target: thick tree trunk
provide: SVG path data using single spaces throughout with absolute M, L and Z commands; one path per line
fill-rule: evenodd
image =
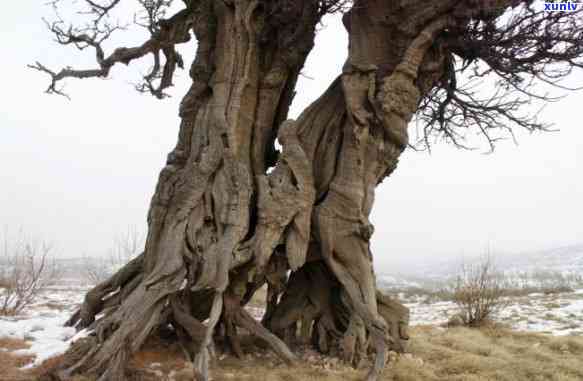
M 350 35 L 350 54 L 343 73 L 322 96 L 295 121 L 285 121 L 299 72 L 311 48 L 315 28 L 320 16 L 315 1 L 273 2 L 243 1 L 200 1 L 192 11 L 194 29 L 199 42 L 197 57 L 191 68 L 192 87 L 181 103 L 180 115 L 182 119 L 178 143 L 161 174 L 148 216 L 149 230 L 144 254 L 111 279 L 90 292 L 80 312 L 68 322 L 81 328 L 91 325 L 97 337 L 78 362 L 61 373 L 94 373 L 102 380 L 123 380 L 126 360 L 160 324 L 172 324 L 185 344 L 185 351 L 195 364 L 195 378 L 208 381 L 208 360 L 214 351 L 212 338 L 217 324 L 222 324 L 234 352 L 240 354 L 236 327 L 242 327 L 264 340 L 288 363 L 296 358 L 280 337 L 294 335 L 296 323 L 301 322 L 301 337 L 304 342 L 312 340 L 323 352 L 337 353 L 354 364 L 366 355 L 370 344 L 377 352 L 368 380 L 377 379 L 385 363 L 388 349 L 402 350 L 406 339 L 407 309 L 377 293 L 369 243 L 373 228 L 369 220 L 376 185 L 394 170 L 399 156 L 407 144 L 407 126 L 421 97 L 442 74 L 443 60 L 433 40 L 446 23 L 439 17 L 439 7 L 451 6 L 452 1 L 430 7 L 432 12 L 388 6 L 384 0 L 358 1 L 344 19 Z M 269 286 L 268 310 L 262 326 L 254 321 L 242 308 L 255 290 L 266 281 Z M 277 161 L 272 147 L 276 135 L 284 148 Z M 106 312 L 101 319 L 93 321 L 100 312 Z M 278 163 L 267 176 L 267 168 Z M 287 269 L 293 270 L 288 282 Z

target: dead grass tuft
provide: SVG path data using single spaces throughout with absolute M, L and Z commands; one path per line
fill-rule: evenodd
M 183 353 L 178 344 L 169 342 L 156 337 L 151 337 L 142 350 L 135 354 L 132 359 L 130 365 L 130 373 L 133 373 L 137 378 L 146 380 L 151 378 L 156 379 L 161 374 L 169 374 L 173 371 L 179 371 L 189 366 L 185 359 Z
M 556 352 L 569 352 L 576 355 L 583 355 L 583 340 L 576 338 L 567 337 L 565 338 L 559 338 L 550 342 L 548 346 L 552 350 Z
M 531 380 L 572 381 L 583 379 L 583 364 L 580 360 L 583 349 L 583 337 L 556 338 L 547 335 L 515 332 L 503 326 L 493 324 L 480 329 L 460 328 L 446 329 L 429 326 L 413 327 L 410 348 L 411 354 L 400 356 L 389 364 L 383 376 L 382 381 L 436 381 L 441 380 L 464 381 L 484 381 L 488 380 L 513 381 Z M 226 355 L 213 364 L 213 379 L 217 381 L 359 381 L 365 378 L 366 369 L 352 369 L 334 361 L 327 363 L 305 359 L 296 366 L 287 367 L 268 351 L 259 350 L 255 355 L 239 359 Z M 164 350 L 164 344 L 154 351 L 143 352 L 138 357 L 143 364 L 161 363 L 158 367 L 164 374 L 181 369 L 186 375 L 190 374 L 188 365 L 180 362 L 182 357 L 177 348 Z M 250 354 L 253 340 L 244 340 L 245 351 Z
M 514 332 L 499 326 L 492 326 L 484 329 L 455 328 L 447 330 L 426 327 L 413 329 L 410 350 L 415 358 L 419 359 L 416 367 L 409 360 L 399 359 L 386 373 L 386 380 L 461 380 L 475 381 L 498 380 L 507 381 L 548 380 L 567 381 L 583 379 L 583 363 L 580 359 L 583 348 L 583 337 L 558 338 L 540 334 Z M 423 365 L 419 367 L 419 360 Z
M 49 374 L 54 370 L 58 368 L 60 364 L 64 361 L 64 356 L 62 355 L 60 356 L 56 356 L 48 359 L 44 361 L 38 366 L 32 369 L 29 373 L 34 380 L 39 379 L 43 381 L 47 378 L 41 377 Z
M 385 381 L 491 381 L 568 381 L 583 380 L 583 337 L 553 337 L 549 335 L 515 332 L 501 325 L 493 325 L 477 329 L 461 327 L 446 329 L 433 326 L 412 327 L 409 348 L 411 353 L 399 356 L 389 364 L 381 379 Z M 366 374 L 366 368 L 355 370 L 335 360 L 323 360 L 311 352 L 299 352 L 303 360 L 295 366 L 287 367 L 270 351 L 257 347 L 257 341 L 244 336 L 243 348 L 246 353 L 254 353 L 241 359 L 228 355 L 220 357 L 212 364 L 214 381 L 361 381 Z M 162 337 L 149 340 L 141 351 L 135 355 L 131 361 L 129 379 L 144 381 L 192 380 L 192 367 L 186 362 L 178 345 Z M 59 357 L 48 360 L 39 367 L 27 372 L 17 369 L 33 359 L 14 356 L 8 352 L 0 352 L 0 380 L 5 381 L 46 381 L 37 377 L 55 369 L 67 359 Z M 17 340 L 1 339 L 0 346 L 12 350 L 26 348 L 26 343 Z M 95 381 L 89 378 L 78 377 L 70 381 Z
M 10 352 L 21 349 L 25 349 L 29 347 L 23 340 L 12 339 L 8 338 L 0 338 L 0 348 L 4 349 L 6 350 L 0 350 L 0 379 L 3 381 L 26 381 L 31 380 L 19 369 L 23 366 L 31 362 L 34 358 L 34 356 L 26 355 L 17 355 Z
M 24 340 L 17 339 L 5 337 L 0 337 L 0 348 L 4 349 L 8 351 L 13 351 L 21 349 L 26 349 L 30 347 Z

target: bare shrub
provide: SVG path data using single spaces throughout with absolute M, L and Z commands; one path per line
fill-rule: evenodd
M 55 283 L 59 274 L 57 266 L 51 256 L 53 247 L 45 242 L 28 239 L 21 233 L 18 238 L 11 242 L 6 232 L 1 241 L 2 246 L 0 260 L 0 315 L 15 315 L 20 313 L 28 306 L 35 301 L 36 297 L 47 287 Z
M 93 284 L 98 284 L 106 280 L 114 274 L 118 269 L 140 254 L 145 242 L 144 237 L 137 229 L 130 227 L 126 231 L 115 236 L 111 247 L 104 257 L 91 257 L 85 256 L 83 266 L 86 279 Z
M 462 263 L 459 273 L 456 277 L 451 290 L 454 302 L 458 307 L 460 311 L 459 316 L 461 316 L 465 324 L 469 326 L 479 326 L 491 320 L 492 316 L 510 304 L 506 298 L 506 291 L 509 287 L 502 272 L 498 272 L 490 255 L 487 255 L 472 263 Z

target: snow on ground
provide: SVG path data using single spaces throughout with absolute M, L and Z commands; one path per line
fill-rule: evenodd
M 51 288 L 42 293 L 34 304 L 25 310 L 21 317 L 0 317 L 0 338 L 5 337 L 25 340 L 31 348 L 15 351 L 16 353 L 37 356 L 29 366 L 38 364 L 46 359 L 60 354 L 67 350 L 72 342 L 87 333 L 78 333 L 72 328 L 62 326 L 81 301 L 88 286 L 81 286 L 65 285 Z M 541 332 L 557 335 L 583 335 L 583 288 L 575 292 L 555 295 L 533 294 L 512 299 L 510 306 L 498 315 L 497 320 L 508 323 L 517 330 Z M 456 306 L 451 302 L 430 300 L 425 296 L 413 296 L 406 298 L 401 294 L 401 299 L 411 310 L 410 325 L 436 325 L 444 323 L 456 312 Z M 263 309 L 249 306 L 247 309 L 255 319 L 262 319 Z
M 410 310 L 410 325 L 439 325 L 447 322 L 449 317 L 457 313 L 455 303 L 448 301 L 442 301 L 429 303 L 422 298 L 416 298 L 402 301 Z
M 35 303 L 28 307 L 21 315 L 12 317 L 0 317 L 0 338 L 7 338 L 25 340 L 31 347 L 27 349 L 15 350 L 14 353 L 18 355 L 29 355 L 36 356 L 33 361 L 25 367 L 37 366 L 47 359 L 64 353 L 74 341 L 88 334 L 85 330 L 78 333 L 71 327 L 64 327 L 64 324 L 82 301 L 83 297 L 89 286 L 70 285 L 68 281 L 66 284 L 52 287 L 41 293 Z M 255 307 L 247 307 L 247 311 L 257 320 L 261 320 L 265 310 Z
M 583 294 L 567 293 L 554 296 L 544 295 L 537 294 L 537 297 L 525 298 L 514 303 L 501 313 L 500 318 L 509 322 L 516 330 L 543 332 L 559 336 L 570 335 L 583 335 Z
M 56 286 L 49 289 L 42 293 L 37 300 L 20 315 L 12 317 L 0 317 L 0 337 L 24 340 L 29 344 L 30 348 L 15 351 L 15 354 L 36 356 L 33 362 L 27 366 L 37 365 L 49 358 L 64 353 L 69 347 L 71 343 L 86 334 L 82 331 L 77 334 L 74 328 L 63 326 L 81 300 L 87 288 Z
M 548 295 L 542 294 L 534 294 L 510 299 L 509 306 L 502 311 L 496 316 L 496 320 L 508 324 L 514 329 L 523 331 L 547 333 L 559 336 L 568 335 L 583 335 L 583 289 L 574 292 Z M 410 325 L 439 325 L 447 322 L 449 318 L 457 312 L 455 304 L 449 301 L 430 302 L 425 296 L 414 296 L 407 299 L 402 299 L 406 306 L 410 308 Z

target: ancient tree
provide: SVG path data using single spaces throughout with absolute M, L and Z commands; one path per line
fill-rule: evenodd
M 242 351 L 238 336 L 240 327 L 266 341 L 289 364 L 297 360 L 292 345 L 299 340 L 354 363 L 374 352 L 368 380 L 377 380 L 385 364 L 388 350 L 401 350 L 407 341 L 408 310 L 376 290 L 369 242 L 374 230 L 369 218 L 377 185 L 395 170 L 400 154 L 409 146 L 427 145 L 440 138 L 464 147 L 466 134 L 478 132 L 490 145 L 517 126 L 533 131 L 546 129 L 525 106 L 533 99 L 547 99 L 533 85 L 566 86 L 561 80 L 583 64 L 583 25 L 580 12 L 546 12 L 531 1 L 507 0 L 438 0 L 425 2 L 400 0 L 183 0 L 182 9 L 170 16 L 170 0 L 135 0 L 140 11 L 134 21 L 145 27 L 149 36 L 142 45 L 105 51 L 104 42 L 121 28 L 112 19 L 122 0 L 83 0 L 86 9 L 80 17 L 91 19 L 78 27 L 59 19 L 46 25 L 60 44 L 95 51 L 95 68 L 54 70 L 38 62 L 30 67 L 50 76 L 49 93 L 65 95 L 60 85 L 64 79 L 106 77 L 114 66 L 151 56 L 152 68 L 137 89 L 163 99 L 177 69 L 186 65 L 177 48 L 196 38 L 196 56 L 190 67 L 190 89 L 181 101 L 178 141 L 161 173 L 148 215 L 149 229 L 144 253 L 88 293 L 80 309 L 68 324 L 93 330 L 85 345 L 75 346 L 76 361 L 64 365 L 54 376 L 66 379 L 72 374 L 91 374 L 102 380 L 123 380 L 126 361 L 160 325 L 171 325 L 194 366 L 196 380 L 209 380 L 209 361 L 219 341 L 238 356 Z M 325 93 L 295 120 L 286 119 L 298 76 L 313 45 L 317 26 L 324 14 L 341 12 L 349 39 L 349 54 L 343 70 Z M 258 288 L 268 285 L 266 314 L 261 323 L 254 320 L 243 308 Z M 420 135 L 410 140 L 407 127 L 415 119 Z M 479 93 L 475 84 L 485 83 L 491 92 Z M 67 2 L 55 0 L 54 8 L 67 7 Z M 275 150 L 276 138 L 283 148 Z

